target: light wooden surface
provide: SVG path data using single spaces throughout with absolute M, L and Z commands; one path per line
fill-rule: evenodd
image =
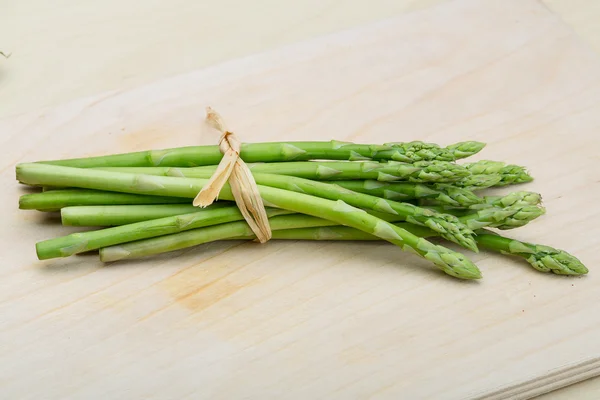
M 224 0 L 220 1 L 192 0 L 153 1 L 143 0 L 104 0 L 101 7 L 94 0 L 0 0 L 0 51 L 11 52 L 10 62 L 0 58 L 0 117 L 19 113 L 110 90 L 130 88 L 162 78 L 302 40 L 440 4 L 449 0 L 308 0 L 293 2 L 273 0 Z M 542 0 L 546 5 L 569 23 L 581 37 L 600 51 L 600 2 L 593 0 Z
M 21 212 L 3 206 L 0 251 L 5 255 L 0 306 L 0 391 L 6 398 L 75 398 L 106 397 L 159 398 L 347 398 L 351 397 L 464 399 L 495 393 L 496 398 L 525 398 L 589 376 L 600 356 L 597 275 L 572 280 L 540 274 L 514 260 L 483 254 L 471 257 L 481 266 L 486 279 L 476 285 L 457 282 L 428 269 L 426 264 L 387 245 L 324 243 L 215 244 L 168 256 L 102 268 L 91 256 L 42 263 L 34 260 L 33 243 L 65 231 L 31 212 Z M 1 203 L 14 204 L 21 189 L 13 180 L 15 162 L 215 141 L 199 129 L 203 107 L 210 104 L 223 113 L 240 136 L 256 140 L 337 138 L 364 142 L 421 139 L 445 143 L 472 138 L 490 143 L 483 156 L 529 165 L 537 180 L 527 188 L 543 192 L 549 215 L 513 235 L 568 249 L 594 269 L 600 225 L 593 206 L 600 197 L 597 148 L 600 119 L 600 61 L 570 29 L 538 2 L 518 0 L 459 0 L 374 26 L 236 61 L 129 91 L 113 92 L 4 121 L 0 127 L 1 145 L 11 153 L 3 158 Z

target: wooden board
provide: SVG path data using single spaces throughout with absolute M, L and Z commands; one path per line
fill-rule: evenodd
M 347 398 L 516 399 L 529 397 L 600 373 L 598 262 L 600 219 L 596 208 L 599 191 L 600 61 L 556 17 L 534 0 L 457 0 L 432 9 L 268 53 L 257 55 L 128 91 L 109 93 L 0 122 L 2 224 L 0 240 L 0 393 L 2 398 L 209 398 L 213 399 L 268 398 Z M 19 162 L 215 142 L 217 138 L 202 128 L 204 106 L 211 105 L 226 117 L 231 129 L 247 141 L 333 139 L 369 142 L 424 140 L 445 143 L 474 138 L 490 144 L 478 158 L 500 159 L 528 166 L 537 179 L 525 189 L 543 192 L 548 215 L 511 235 L 570 250 L 592 269 L 588 277 L 572 279 L 539 273 L 518 261 L 485 253 L 472 256 L 484 272 L 484 280 L 476 283 L 459 282 L 430 269 L 426 263 L 387 244 L 272 242 L 267 244 L 217 243 L 146 260 L 102 266 L 93 256 L 37 262 L 34 242 L 70 231 L 40 213 L 17 211 L 16 201 L 23 190 L 14 180 L 14 165 Z

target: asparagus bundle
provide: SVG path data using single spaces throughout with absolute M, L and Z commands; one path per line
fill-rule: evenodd
M 424 142 L 365 144 L 330 141 L 324 142 L 247 143 L 240 146 L 240 158 L 246 162 L 264 204 L 272 239 L 321 240 L 384 240 L 426 259 L 447 274 L 462 279 L 478 279 L 482 274 L 475 264 L 461 253 L 431 242 L 429 238 L 439 237 L 476 252 L 481 248 L 521 257 L 537 270 L 564 275 L 580 275 L 588 272 L 584 265 L 576 258 L 561 250 L 507 238 L 487 229 L 509 230 L 522 226 L 545 214 L 539 193 L 516 191 L 504 196 L 479 196 L 478 190 L 529 182 L 533 179 L 523 167 L 489 160 L 461 164 L 456 161 L 478 153 L 485 145 L 479 142 L 461 142 L 446 147 Z M 205 208 L 193 207 L 192 200 L 205 186 L 210 185 L 223 157 L 218 146 L 193 146 L 95 157 L 18 164 L 15 170 L 19 183 L 43 188 L 41 192 L 22 195 L 18 206 L 25 210 L 60 211 L 63 226 L 92 226 L 98 229 L 45 240 L 36 244 L 38 259 L 65 257 L 98 249 L 102 261 L 107 262 L 130 258 L 144 257 L 218 240 L 253 240 L 255 235 L 244 214 L 238 209 L 235 191 L 226 184 L 220 191 L 218 201 Z

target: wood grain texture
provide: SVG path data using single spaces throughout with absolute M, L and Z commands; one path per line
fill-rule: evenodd
M 100 8 L 94 0 L 60 0 L 49 3 L 45 0 L 3 0 L 0 4 L 0 51 L 13 53 L 9 61 L 0 57 L 0 118 L 110 90 L 130 88 L 217 63 L 284 45 L 418 10 L 452 0 L 308 0 L 286 3 L 276 0 L 222 0 L 218 2 L 206 0 L 172 0 L 168 2 L 140 0 L 105 0 Z M 598 51 L 600 47 L 600 4 L 595 0 L 540 0 L 572 26 L 575 31 Z
M 129 91 L 117 91 L 0 122 L 0 146 L 7 151 L 2 159 L 0 252 L 4 255 L 0 276 L 0 393 L 7 398 L 247 398 L 429 398 L 433 399 L 528 398 L 555 388 L 560 381 L 570 383 L 596 372 L 588 363 L 600 355 L 597 273 L 600 218 L 595 206 L 600 198 L 598 160 L 600 113 L 600 61 L 569 29 L 538 2 L 518 0 L 460 0 L 367 27 L 220 65 Z M 381 243 L 216 243 L 151 259 L 101 266 L 91 255 L 47 262 L 36 262 L 33 243 L 68 231 L 39 214 L 16 210 L 17 197 L 24 190 L 13 181 L 15 162 L 201 143 L 214 143 L 216 138 L 202 129 L 203 109 L 209 104 L 226 116 L 232 130 L 247 141 L 331 139 L 377 142 L 421 139 L 443 143 L 472 139 L 490 143 L 480 158 L 499 159 L 529 166 L 537 180 L 526 188 L 543 192 L 548 215 L 511 235 L 573 251 L 593 272 L 579 280 L 541 274 L 517 261 L 484 253 L 472 256 L 484 272 L 485 280 L 475 283 L 457 282 L 433 270 L 424 261 Z M 555 379 L 538 379 L 554 372 Z
M 134 87 L 178 74 L 284 45 L 395 16 L 449 0 L 306 0 L 295 2 L 284 2 L 277 0 L 257 0 L 252 2 L 241 0 L 173 0 L 167 1 L 129 0 L 104 0 L 101 7 L 94 0 L 56 0 L 50 6 L 46 0 L 1 0 L 0 5 L 0 50 L 13 53 L 9 61 L 0 57 L 0 118 L 110 90 Z

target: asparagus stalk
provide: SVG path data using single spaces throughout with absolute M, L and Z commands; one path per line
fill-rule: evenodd
M 479 152 L 485 145 L 479 142 L 463 142 L 452 145 L 447 148 L 415 142 L 386 145 L 377 145 L 357 144 L 332 140 L 328 142 L 283 142 L 245 143 L 241 145 L 241 157 L 246 162 L 264 162 L 301 161 L 317 159 L 342 160 L 354 161 L 359 160 L 395 160 L 409 162 L 427 160 L 453 161 L 460 158 L 464 158 Z M 59 160 L 43 161 L 43 163 L 58 165 L 84 168 L 97 167 L 152 167 L 156 166 L 187 167 L 218 164 L 222 157 L 219 147 L 215 145 L 207 146 L 194 146 L 109 155 L 105 156 Z
M 43 211 L 51 211 L 60 209 L 71 206 L 100 205 L 151 204 L 169 204 L 190 203 L 190 199 L 164 196 L 153 196 L 134 194 L 109 192 L 84 189 L 67 189 L 63 190 L 54 190 L 45 192 L 22 195 L 19 200 L 19 209 L 33 209 Z
M 391 183 L 372 180 L 350 180 L 348 181 L 335 181 L 334 183 L 347 189 L 388 199 L 405 201 L 417 199 L 434 199 L 440 204 L 465 208 L 480 203 L 484 200 L 468 190 L 445 184 L 424 184 L 404 182 Z M 105 205 L 190 203 L 188 199 L 160 196 L 137 195 L 85 189 L 63 189 L 69 191 L 61 195 L 57 195 L 60 190 L 52 188 L 53 194 L 39 193 L 23 195 L 20 200 L 20 209 L 57 210 L 68 206 Z M 121 170 L 121 168 L 109 168 L 105 170 Z M 128 168 L 124 171 L 133 171 Z
M 267 163 L 250 164 L 249 167 L 253 173 L 264 173 L 285 175 L 315 180 L 333 180 L 368 179 L 382 181 L 395 181 L 404 180 L 412 182 L 452 182 L 468 176 L 469 172 L 463 167 L 454 163 L 439 161 L 430 161 L 416 162 L 412 164 L 397 162 L 380 163 L 371 161 L 363 162 L 330 162 L 301 162 Z M 102 167 L 101 169 L 109 171 L 128 172 L 156 175 L 193 177 L 198 178 L 206 178 L 212 176 L 216 169 L 216 165 L 191 168 L 150 167 L 133 169 L 130 167 Z
M 239 221 L 244 219 L 238 208 L 234 206 L 213 208 L 180 215 L 156 219 L 103 229 L 72 234 L 39 242 L 35 245 L 38 259 L 42 260 L 60 257 L 67 257 L 72 255 L 126 242 L 179 232 L 192 229 L 235 221 Z M 273 209 L 267 209 L 267 215 L 272 216 L 292 213 L 290 211 Z
M 439 233 L 443 237 L 473 251 L 477 251 L 472 231 L 460 222 L 453 216 L 434 212 L 406 203 L 402 203 L 348 190 L 336 185 L 296 177 L 253 172 L 254 180 L 260 185 L 278 188 L 321 197 L 333 200 L 341 200 L 350 205 L 361 208 L 397 215 L 408 222 L 418 225 L 426 226 Z M 142 172 L 150 174 L 173 174 L 175 170 L 177 175 L 203 177 L 208 178 L 213 174 L 211 170 L 171 168 L 162 169 L 150 168 L 143 168 Z M 123 168 L 118 170 L 136 172 L 137 168 Z M 349 164 L 359 164 L 357 163 L 345 163 Z M 301 164 L 311 164 L 306 162 Z
M 362 210 L 351 206 L 340 200 L 334 201 L 280 189 L 259 185 L 258 189 L 267 206 L 293 211 L 325 219 L 371 233 L 401 247 L 405 250 L 412 251 L 429 260 L 449 275 L 465 279 L 477 279 L 481 277 L 480 272 L 474 264 L 463 255 L 441 246 L 435 245 Z M 144 175 L 67 167 L 32 163 L 17 165 L 17 179 L 28 184 L 81 187 L 85 188 L 143 194 L 164 195 L 179 197 L 194 197 L 208 180 Z M 220 193 L 221 198 L 228 200 L 234 199 L 227 184 Z
M 201 210 L 190 204 L 156 204 L 154 205 L 129 205 L 87 206 L 78 206 L 66 207 L 61 209 L 61 216 L 62 224 L 66 226 L 114 226 L 123 225 L 172 216 L 197 212 Z M 231 202 L 217 202 L 202 210 L 205 211 L 221 207 L 225 204 L 231 206 Z

